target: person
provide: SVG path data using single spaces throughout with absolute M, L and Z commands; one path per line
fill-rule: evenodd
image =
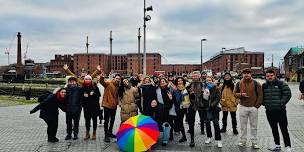
M 78 79 L 77 77 L 71 70 L 70 72 L 69 66 L 66 64 L 64 64 L 63 68 L 67 75 L 71 76 L 76 77 L 78 85 L 82 86 L 82 85 L 84 82 L 84 78 L 87 74 L 88 76 L 88 74 L 83 68 L 80 74 L 80 76 Z M 92 78 L 94 78 L 100 73 L 101 69 L 100 65 L 99 64 L 96 68 L 96 69 L 91 75 Z
M 182 78 L 183 76 L 183 78 L 186 82 L 185 87 L 186 87 L 191 83 L 189 83 L 187 74 L 183 74 Z
M 222 125 L 221 132 L 224 133 L 226 132 L 227 125 L 227 121 L 228 113 L 229 112 L 231 117 L 232 123 L 233 134 L 237 135 L 238 134 L 237 125 L 236 114 L 238 102 L 236 98 L 233 93 L 234 88 L 235 86 L 232 79 L 231 74 L 228 72 L 227 71 L 224 75 L 224 83 L 220 85 L 219 89 L 221 93 L 220 92 L 221 97 L 221 101 L 220 103 L 222 107 L 223 114 L 222 121 Z
M 113 133 L 113 127 L 115 119 L 116 112 L 118 103 L 118 98 L 117 93 L 118 89 L 121 79 L 121 75 L 119 74 L 115 74 L 113 78 L 109 81 L 105 81 L 105 76 L 103 71 L 100 76 L 100 80 L 99 81 L 102 85 L 104 88 L 104 94 L 103 98 L 102 105 L 104 108 L 104 132 L 105 136 L 104 141 L 108 143 L 110 142 L 110 138 L 116 138 L 116 137 Z
M 74 135 L 73 139 L 75 140 L 78 139 L 79 126 L 79 122 L 82 108 L 81 107 L 81 89 L 77 84 L 77 78 L 73 76 L 72 76 L 68 78 L 67 91 L 67 104 L 66 117 L 67 131 L 67 135 L 65 139 L 65 140 L 69 140 L 73 137 L 71 135 L 73 130 L 73 135 Z
M 206 116 L 205 113 L 206 112 L 203 112 L 201 108 L 199 109 L 198 110 L 200 119 L 201 133 L 201 134 L 205 134 L 205 128 L 206 124 L 204 120 Z M 201 73 L 201 84 L 205 84 L 206 82 L 207 77 L 207 73 L 204 71 L 202 72 Z M 201 89 L 203 86 L 204 85 L 201 85 Z
M 263 97 L 263 101 L 262 105 L 265 106 L 267 119 L 272 130 L 275 145 L 273 148 L 269 148 L 269 150 L 274 151 L 279 151 L 281 150 L 279 133 L 278 129 L 278 125 L 280 126 L 281 132 L 283 136 L 284 142 L 286 149 L 287 152 L 291 152 L 291 146 L 290 137 L 288 131 L 288 122 L 287 118 L 286 105 L 289 101 L 291 97 L 291 91 L 287 83 L 281 81 L 276 78 L 276 72 L 272 69 L 270 69 L 266 71 L 266 81 L 262 86 L 264 95 Z
M 243 78 L 237 83 L 235 88 L 234 91 L 235 96 L 240 100 L 239 112 L 241 131 L 240 141 L 238 145 L 241 146 L 246 146 L 247 138 L 247 130 L 248 118 L 250 122 L 250 124 L 252 148 L 256 149 L 260 148 L 258 144 L 257 134 L 258 118 L 258 109 L 261 105 L 263 97 L 263 94 L 261 84 L 252 78 L 251 73 L 251 69 L 247 68 L 246 68 L 242 70 L 242 74 Z
M 192 81 L 187 88 L 187 92 L 189 93 L 190 105 L 188 109 L 188 113 L 186 119 L 188 123 L 189 127 L 190 139 L 190 147 L 194 147 L 195 146 L 194 137 L 194 130 L 195 120 L 196 110 L 202 111 L 202 97 L 201 99 L 202 93 L 201 91 L 202 87 L 202 83 L 198 80 L 200 80 L 200 75 L 199 71 L 195 71 L 193 72 L 192 73 Z M 201 125 L 203 120 L 204 119 L 201 119 Z M 202 128 L 201 129 L 202 131 Z
M 219 112 L 222 110 L 219 108 L 220 98 L 220 94 L 218 89 L 216 85 L 212 76 L 207 76 L 206 81 L 206 85 L 204 86 L 203 93 L 203 103 L 208 103 L 203 106 L 205 107 L 203 111 L 204 113 L 205 111 L 204 117 L 205 115 L 204 119 L 206 123 L 207 140 L 205 140 L 205 144 L 207 144 L 211 143 L 212 133 L 211 128 L 211 124 L 210 122 L 212 121 L 214 128 L 215 135 L 215 139 L 217 142 L 217 146 L 218 148 L 222 148 L 221 136 L 220 132 L 219 121 Z
M 137 87 L 133 87 L 131 83 L 130 83 L 128 79 L 122 79 L 121 83 L 118 90 L 118 97 L 119 105 L 121 108 L 120 114 L 121 122 L 122 123 L 129 119 L 130 118 L 137 115 L 138 113 L 137 100 L 139 99 L 139 95 Z
M 97 119 L 100 110 L 99 101 L 100 93 L 98 88 L 96 84 L 92 82 L 92 78 L 90 75 L 86 75 L 84 78 L 83 86 L 81 89 L 81 95 L 82 93 L 81 101 L 83 108 L 85 121 L 86 133 L 85 132 L 84 140 L 86 140 L 90 139 L 90 130 L 91 118 L 93 122 L 93 129 L 92 140 L 96 140 Z
M 187 141 L 183 120 L 184 120 L 184 114 L 189 115 L 188 110 L 189 106 L 190 108 L 190 103 L 189 94 L 185 86 L 186 85 L 186 81 L 182 78 L 184 77 L 177 77 L 175 81 L 176 89 L 174 90 L 174 94 L 175 98 L 174 103 L 176 111 L 177 117 L 176 121 L 178 129 L 178 131 L 180 131 L 182 135 L 182 137 L 179 141 L 179 142 L 183 142 Z
M 171 92 L 170 93 L 170 88 L 168 87 L 168 83 L 167 79 L 163 78 L 160 78 L 159 85 L 156 90 L 157 100 L 157 108 L 156 119 L 157 121 L 161 132 L 163 132 L 163 137 L 166 137 L 166 133 L 162 126 L 166 122 L 170 124 L 170 128 L 171 128 L 168 133 L 169 133 L 169 139 L 173 140 L 173 130 L 172 132 L 173 126 L 173 121 L 169 116 L 169 111 L 171 108 L 173 104 L 173 96 Z M 162 146 L 166 146 L 167 145 L 167 141 L 164 139 L 162 142 Z
M 97 81 L 96 83 L 100 93 L 99 104 L 100 109 L 99 112 L 98 116 L 99 118 L 99 124 L 102 125 L 103 125 L 102 122 L 104 119 L 103 114 L 102 99 L 103 101 L 104 87 L 100 84 L 99 79 L 100 81 L 100 75 L 98 75 L 97 77 L 96 75 Z
M 299 99 L 304 99 L 304 81 L 303 79 L 300 83 L 299 88 L 300 94 Z
M 138 104 L 140 112 L 141 113 L 144 115 L 149 116 L 156 121 L 157 103 L 156 87 L 154 85 L 153 87 L 152 81 L 149 77 L 145 77 L 141 83 L 141 84 L 139 87 L 139 92 L 141 100 L 139 104 Z
M 65 108 L 66 103 L 65 102 L 66 91 L 64 88 L 62 88 L 55 92 L 55 94 L 50 94 L 47 98 L 30 111 L 30 114 L 32 114 L 39 110 L 40 110 L 40 115 L 39 117 L 45 121 L 47 125 L 47 130 L 48 142 L 57 142 L 60 140 L 56 137 L 58 126 L 58 117 L 59 113 L 58 109 L 59 107 L 62 111 L 66 111 L 66 106 Z

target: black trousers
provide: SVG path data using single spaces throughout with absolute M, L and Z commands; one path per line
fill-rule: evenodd
M 185 137 L 186 137 L 184 126 L 183 120 L 184 122 L 184 116 L 187 112 L 187 109 L 180 109 L 176 111 L 177 115 L 177 119 L 176 124 L 177 122 L 176 126 L 177 124 L 177 130 L 181 132 L 184 138 Z
M 86 131 L 90 131 L 91 120 L 92 118 L 93 124 L 93 131 L 96 131 L 97 127 L 97 115 L 89 115 L 85 116 L 85 121 Z
M 187 110 L 186 108 L 186 118 L 188 122 L 190 134 L 191 140 L 194 140 L 194 132 L 195 118 L 196 112 L 191 105 Z
M 273 138 L 274 136 L 274 141 L 276 145 L 280 145 L 280 140 L 278 128 L 278 124 L 279 124 L 281 131 L 281 132 L 283 136 L 285 147 L 290 146 L 291 146 L 290 137 L 288 131 L 288 127 L 287 129 L 288 123 L 286 114 L 286 110 L 285 109 L 283 110 L 266 110 L 266 113 L 267 119 L 269 123 L 272 130 Z
M 200 128 L 202 133 L 204 133 L 205 124 L 206 124 L 205 120 L 206 118 L 206 114 L 205 110 L 199 109 L 198 110 L 198 111 L 200 119 Z
M 113 127 L 115 119 L 116 113 L 116 109 L 112 109 L 104 107 L 104 129 L 105 135 L 106 137 L 108 133 L 112 133 L 113 129 Z
M 52 120 L 48 120 L 44 119 L 45 123 L 46 121 L 47 127 L 47 133 L 49 141 L 51 139 L 55 139 L 56 137 L 58 126 L 58 116 L 57 119 Z
M 237 127 L 236 112 L 230 112 L 231 119 L 232 123 L 232 128 L 234 129 L 238 128 Z M 227 124 L 228 111 L 223 111 L 223 119 L 222 117 L 223 128 L 225 128 L 226 130 Z
M 79 129 L 79 123 L 81 112 L 73 114 L 66 113 L 66 118 L 67 130 L 67 134 L 70 135 L 71 135 L 73 130 L 74 135 L 78 135 Z
M 101 110 L 99 110 L 99 119 L 101 122 L 104 118 L 103 117 L 103 109 Z
M 219 123 L 219 112 L 214 111 L 213 113 L 213 117 L 214 117 L 211 121 L 208 121 L 206 119 L 206 125 L 207 137 L 211 138 L 212 136 L 211 126 L 211 122 L 212 121 L 214 129 L 215 135 L 215 140 L 221 140 L 221 137 Z M 207 116 L 207 112 L 205 109 L 206 114 Z

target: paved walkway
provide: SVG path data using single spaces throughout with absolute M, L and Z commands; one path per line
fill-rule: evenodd
M 73 141 L 65 141 L 63 140 L 66 134 L 65 129 L 65 118 L 64 113 L 60 112 L 60 118 L 57 136 L 60 140 L 58 143 L 47 143 L 46 126 L 43 120 L 38 118 L 40 112 L 30 115 L 29 112 L 34 105 L 27 105 L 24 106 L 0 107 L 0 152 L 33 151 L 53 151 L 51 152 L 60 151 L 76 152 L 91 151 L 107 151 L 111 152 L 115 151 L 119 151 L 115 142 L 113 141 L 109 144 L 103 143 L 103 126 L 98 126 L 97 135 L 97 141 L 85 141 L 81 139 L 84 134 L 84 120 L 83 116 L 81 117 L 80 128 L 80 139 Z M 230 116 L 228 119 L 228 133 L 222 134 L 223 144 L 223 148 L 219 149 L 214 141 L 210 145 L 203 144 L 206 137 L 205 135 L 200 135 L 198 121 L 198 115 L 197 115 L 195 131 L 195 137 L 196 147 L 192 148 L 188 146 L 190 138 L 188 134 L 188 141 L 184 143 L 178 143 L 179 135 L 174 137 L 174 141 L 170 142 L 167 147 L 162 147 L 160 144 L 154 145 L 152 151 L 200 151 L 209 152 L 213 151 L 234 152 L 250 152 L 254 151 L 261 152 L 266 152 L 269 146 L 273 145 L 273 140 L 269 125 L 266 119 L 264 107 L 259 109 L 259 124 L 258 128 L 259 142 L 261 149 L 255 150 L 249 147 L 242 148 L 237 146 L 238 140 L 238 136 L 233 135 L 231 128 Z M 293 95 L 292 99 L 287 107 L 289 123 L 289 129 L 293 150 L 297 152 L 304 152 L 304 102 L 297 99 L 298 89 L 298 84 L 291 84 Z M 116 119 L 115 131 L 118 129 L 119 115 L 118 113 Z M 283 145 L 282 139 L 280 144 Z M 187 129 L 189 127 L 185 125 Z

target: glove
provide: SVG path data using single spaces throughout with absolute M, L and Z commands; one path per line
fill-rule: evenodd
M 32 114 L 36 111 L 32 110 L 31 109 L 30 114 Z

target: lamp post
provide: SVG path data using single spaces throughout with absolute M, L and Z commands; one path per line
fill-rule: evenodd
M 112 65 L 112 42 L 113 40 L 112 35 L 112 31 L 110 31 L 110 53 L 109 66 L 109 73 L 111 73 Z
M 203 71 L 203 70 L 202 66 L 203 68 L 202 64 L 203 65 L 202 52 L 202 43 L 203 41 L 207 41 L 207 39 L 201 39 L 201 66 L 200 70 Z
M 140 68 L 141 66 L 140 67 L 141 61 L 140 63 L 141 58 L 140 51 L 140 39 L 141 37 L 140 32 L 140 28 L 138 28 L 138 74 L 142 73 L 141 72 Z
M 143 24 L 144 32 L 144 37 L 143 52 L 143 74 L 145 77 L 146 73 L 146 21 L 147 21 L 151 20 L 151 16 L 150 15 L 146 15 L 146 11 L 153 11 L 153 10 L 152 6 L 150 6 L 146 8 L 146 0 L 144 0 L 144 26 Z

